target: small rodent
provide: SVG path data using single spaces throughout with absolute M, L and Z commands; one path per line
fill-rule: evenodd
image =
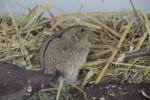
M 51 85 L 49 84 L 52 83 L 55 79 L 56 81 L 56 77 L 48 75 L 44 75 L 42 71 L 35 71 L 27 70 L 23 69 L 16 65 L 7 63 L 5 62 L 0 62 L 0 100 L 25 100 L 34 93 L 43 88 L 46 88 Z
M 55 74 L 56 72 L 57 71 L 61 73 L 64 77 L 67 80 L 71 82 L 75 82 L 77 79 L 79 71 L 81 68 L 82 64 L 83 64 L 86 62 L 87 56 L 90 50 L 91 44 L 90 40 L 89 42 L 89 37 L 92 32 L 87 27 L 79 25 L 74 26 L 70 27 L 64 29 L 57 33 L 56 33 L 52 36 L 51 36 L 46 40 L 41 48 L 40 55 L 41 53 L 41 64 L 44 69 L 44 73 L 47 74 Z

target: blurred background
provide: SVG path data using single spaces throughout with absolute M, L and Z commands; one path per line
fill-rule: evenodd
M 78 11 L 82 12 L 99 11 L 116 11 L 127 10 L 131 10 L 132 8 L 130 2 L 130 0 L 46 0 L 50 5 L 49 8 L 54 15 L 59 15 L 64 13 L 73 12 L 78 12 Z M 12 11 L 17 14 L 20 14 L 28 12 L 28 10 L 32 8 L 36 5 L 45 2 L 45 0 L 4 0 L 0 0 L 0 14 L 3 14 L 7 12 L 8 11 L 8 7 Z M 150 13 L 150 5 L 149 0 L 133 0 L 134 5 L 136 9 L 141 10 L 143 10 Z

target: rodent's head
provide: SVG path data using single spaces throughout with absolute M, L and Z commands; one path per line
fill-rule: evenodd
M 90 36 L 92 32 L 88 27 L 79 25 L 75 25 L 77 26 L 74 26 L 66 28 L 66 33 L 62 36 L 66 39 L 69 40 L 73 40 L 75 42 L 79 42 L 81 40 L 88 40 L 88 39 Z

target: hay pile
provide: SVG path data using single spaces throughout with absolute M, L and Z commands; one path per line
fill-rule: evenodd
M 20 65 L 26 69 L 39 70 L 40 68 L 38 53 L 43 40 L 46 38 L 44 37 L 51 35 L 60 30 L 67 27 L 74 25 L 84 25 L 89 27 L 94 33 L 94 37 L 92 37 L 92 46 L 90 54 L 89 54 L 87 63 L 83 67 L 82 73 L 79 77 L 79 80 L 82 81 L 82 88 L 88 83 L 92 84 L 97 83 L 101 81 L 102 82 L 118 81 L 122 83 L 126 82 L 130 83 L 134 83 L 149 82 L 150 78 L 149 74 L 150 66 L 150 62 L 149 64 L 150 57 L 139 57 L 135 58 L 125 61 L 118 61 L 121 59 L 120 56 L 122 54 L 140 50 L 150 50 L 150 15 L 144 12 L 138 12 L 138 16 L 131 12 L 124 11 L 122 12 L 109 12 L 105 13 L 99 12 L 83 13 L 79 13 L 65 14 L 61 16 L 55 17 L 45 18 L 41 16 L 42 13 L 38 14 L 34 14 L 38 11 L 34 9 L 27 15 L 19 16 L 15 16 L 11 13 L 7 16 L 1 16 L 0 19 L 0 61 L 4 61 L 9 62 Z

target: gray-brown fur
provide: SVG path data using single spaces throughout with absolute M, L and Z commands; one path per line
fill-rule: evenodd
M 44 73 L 47 74 L 55 74 L 56 72 L 57 71 L 64 75 L 64 78 L 72 82 L 76 81 L 79 71 L 80 70 L 82 65 L 85 63 L 91 44 L 89 40 L 89 36 L 92 32 L 86 27 L 82 26 L 74 26 L 62 30 L 51 37 L 48 38 L 46 42 L 44 42 L 44 43 L 41 50 L 41 62 L 42 66 L 44 69 Z

